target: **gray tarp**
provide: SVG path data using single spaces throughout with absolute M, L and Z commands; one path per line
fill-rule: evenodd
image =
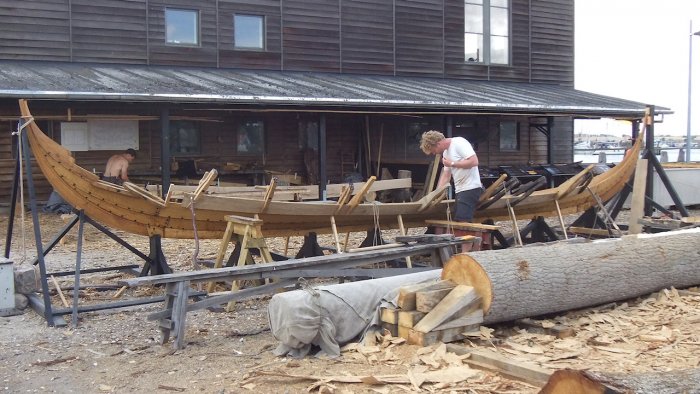
M 324 354 L 335 358 L 340 355 L 340 346 L 360 337 L 371 327 L 379 324 L 379 307 L 394 304 L 400 287 L 415 283 L 439 280 L 441 271 L 437 269 L 412 274 L 303 289 L 274 295 L 268 305 L 268 316 L 272 334 L 281 343 L 273 352 L 277 355 L 289 355 L 293 357 L 305 357 L 313 345 L 319 346 Z

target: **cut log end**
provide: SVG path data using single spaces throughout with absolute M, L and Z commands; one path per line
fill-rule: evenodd
M 488 314 L 493 298 L 493 287 L 491 281 L 486 272 L 475 260 L 466 254 L 458 254 L 451 257 L 444 266 L 441 276 L 442 280 L 449 280 L 457 284 L 472 286 L 481 300 L 484 314 Z
M 605 393 L 606 387 L 599 383 L 589 378 L 584 374 L 579 371 L 567 369 L 563 369 L 553 373 L 547 383 L 540 392 L 540 394 L 568 394 L 572 393 L 591 394 L 601 394 Z

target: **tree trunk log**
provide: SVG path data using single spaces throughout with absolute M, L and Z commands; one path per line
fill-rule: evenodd
M 539 394 L 600 394 L 604 393 L 615 394 L 659 394 L 696 393 L 700 391 L 700 369 L 694 369 L 659 372 L 638 373 L 629 375 L 615 374 L 605 375 L 584 371 L 565 369 L 554 372 Z
M 682 288 L 700 284 L 700 229 L 691 229 L 650 235 L 646 234 L 581 244 L 563 243 L 542 247 L 535 246 L 494 251 L 483 251 L 452 256 L 443 269 L 442 278 L 473 286 L 482 298 L 486 324 L 565 311 L 633 298 L 671 287 Z

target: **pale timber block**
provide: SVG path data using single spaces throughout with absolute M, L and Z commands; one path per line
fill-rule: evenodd
M 390 308 L 381 308 L 381 321 L 386 323 L 393 324 L 398 324 L 398 309 Z
M 454 282 L 447 280 L 442 280 L 436 282 L 420 283 L 413 285 L 402 287 L 399 289 L 399 293 L 397 301 L 397 306 L 403 310 L 416 310 L 416 302 L 415 295 L 417 291 L 422 291 L 435 290 L 445 288 L 451 288 L 455 286 Z
M 463 327 L 468 326 L 479 325 L 483 322 L 484 318 L 483 309 L 477 309 L 470 314 L 444 323 L 435 328 L 435 330 L 443 330 L 458 327 Z
M 447 343 L 462 340 L 466 337 L 462 333 L 473 331 L 479 325 L 472 326 L 456 327 L 440 330 L 434 330 L 427 333 L 421 332 L 411 328 L 408 335 L 407 342 L 410 344 L 422 346 L 429 346 L 439 342 Z
M 412 330 L 411 328 L 398 325 L 398 337 L 403 338 L 408 340 L 410 331 Z
M 400 337 L 399 334 L 399 326 L 396 324 L 392 324 L 384 322 L 382 322 L 381 325 L 382 329 L 387 331 L 394 337 Z
M 449 288 L 444 288 L 446 289 L 442 289 L 427 291 L 420 291 L 416 292 L 416 310 L 422 312 L 428 313 L 453 289 Z
M 458 285 L 446 296 L 420 321 L 415 325 L 414 329 L 418 331 L 426 333 L 431 331 L 438 326 L 452 317 L 455 313 L 459 311 L 464 307 L 474 302 L 478 297 L 473 287 L 464 285 Z
M 405 327 L 412 328 L 427 314 L 422 312 L 416 311 L 404 311 L 400 310 L 398 313 L 398 325 Z
M 446 350 L 460 355 L 469 354 L 470 356 L 463 361 L 475 367 L 496 371 L 501 373 L 533 384 L 539 386 L 543 386 L 548 380 L 553 371 L 543 368 L 531 363 L 509 359 L 493 352 L 467 348 L 463 345 L 457 344 L 448 344 Z

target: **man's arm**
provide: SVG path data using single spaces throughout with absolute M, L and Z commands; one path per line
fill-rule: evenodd
M 445 185 L 449 184 L 451 177 L 451 172 L 449 168 L 447 167 L 443 167 L 437 186 L 438 189 Z

